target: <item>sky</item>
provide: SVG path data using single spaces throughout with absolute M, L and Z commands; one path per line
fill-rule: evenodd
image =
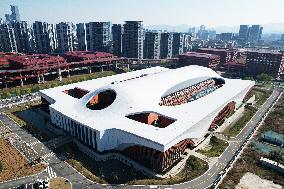
M 284 23 L 284 16 L 283 12 L 284 4 L 284 0 L 0 0 L 0 17 L 4 18 L 4 13 L 10 13 L 10 4 L 18 5 L 20 11 L 21 19 L 29 22 L 38 21 L 45 21 L 51 23 L 57 23 L 61 21 L 70 21 L 74 23 L 96 21 L 110 21 L 113 23 L 122 23 L 126 20 L 142 20 L 145 25 L 177 25 L 184 24 L 192 26 L 198 26 L 202 24 L 210 27 L 223 26 L 234 26 L 244 24 Z

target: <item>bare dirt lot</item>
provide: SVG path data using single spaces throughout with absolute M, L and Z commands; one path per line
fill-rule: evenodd
M 248 172 L 241 178 L 240 182 L 236 187 L 235 189 L 282 189 L 282 186 L 275 184 L 271 181 L 264 179 L 262 179 L 256 175 Z
M 69 181 L 63 178 L 54 178 L 50 180 L 50 189 L 71 189 L 71 185 Z
M 0 173 L 0 182 L 17 178 L 38 173 L 44 169 L 45 165 L 41 164 L 38 164 L 33 166 L 29 165 L 25 158 L 7 141 L 3 139 L 0 139 L 0 161 L 2 164 L 3 169 Z

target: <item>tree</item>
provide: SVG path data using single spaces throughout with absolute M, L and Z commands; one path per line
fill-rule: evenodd
M 249 76 L 247 76 L 242 79 L 246 80 L 254 80 L 254 78 Z
M 275 151 L 271 151 L 269 154 L 270 158 L 275 161 L 278 162 L 282 160 L 282 156 L 280 152 Z
M 256 76 L 256 78 L 257 80 L 262 81 L 268 82 L 272 80 L 273 79 L 272 76 L 271 76 L 267 74 L 263 73 Z

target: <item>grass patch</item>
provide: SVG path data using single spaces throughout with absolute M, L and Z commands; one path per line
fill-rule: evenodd
M 130 181 L 138 179 L 143 179 L 148 178 L 140 172 L 129 166 L 123 163 L 118 160 L 112 159 L 105 161 L 96 161 L 88 156 L 78 149 L 75 143 L 70 143 L 57 149 L 55 153 L 60 153 L 67 157 L 67 162 L 78 171 L 84 175 L 89 179 L 98 183 L 102 183 L 103 184 L 107 183 L 112 184 L 118 184 L 127 183 Z
M 71 159 L 67 160 L 68 165 L 69 164 L 79 172 L 81 173 L 87 178 L 95 182 L 103 184 L 107 184 L 107 182 L 103 179 L 102 179 L 94 174 L 85 167 L 84 166 L 82 163 L 75 159 Z
M 256 102 L 254 107 L 252 106 L 246 106 L 245 109 L 243 116 L 230 128 L 229 129 L 224 131 L 224 134 L 232 137 L 236 137 L 239 133 L 251 119 L 257 111 L 258 108 L 263 104 L 264 104 L 271 94 L 271 92 L 262 91 L 258 90 L 253 90 L 253 94 L 255 95 L 255 100 Z
M 259 91 L 253 90 L 253 94 L 255 95 L 256 105 L 258 107 L 262 105 L 268 98 L 271 94 L 271 92 Z
M 228 142 L 222 140 L 217 138 L 216 136 L 212 136 L 210 140 L 210 142 L 211 148 L 208 150 L 198 150 L 198 152 L 204 155 L 211 157 L 217 157 L 221 155 L 227 147 L 228 146 Z
M 63 178 L 53 178 L 49 181 L 50 187 L 50 189 L 71 189 L 71 185 L 69 181 L 67 179 Z
M 205 173 L 208 169 L 209 168 L 207 163 L 204 161 L 192 155 L 187 159 L 186 164 L 183 170 L 175 176 L 170 178 L 164 179 L 151 179 L 137 180 L 130 182 L 129 183 L 129 184 L 144 185 L 169 185 L 176 184 L 188 181 L 198 177 L 199 176 Z
M 242 117 L 235 123 L 233 127 L 231 127 L 227 132 L 226 130 L 224 134 L 228 135 L 232 137 L 234 137 L 238 135 L 239 133 L 251 119 L 254 115 L 256 113 L 257 109 L 251 106 L 247 106 Z

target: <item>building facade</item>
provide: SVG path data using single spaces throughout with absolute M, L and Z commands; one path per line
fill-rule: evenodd
M 255 76 L 263 73 L 268 74 L 276 78 L 277 78 L 284 74 L 284 58 L 283 53 L 279 52 L 270 51 L 262 50 L 250 50 L 246 52 L 246 70 L 247 74 Z
M 154 32 L 147 32 L 145 33 L 144 48 L 144 58 L 147 59 L 160 59 L 160 44 L 161 36 L 160 32 L 156 32 L 152 31 Z
M 172 58 L 172 49 L 173 43 L 172 45 L 173 41 L 173 34 L 171 33 L 165 32 L 167 33 L 161 33 L 160 50 L 160 57 L 163 59 L 168 58 Z
M 84 23 L 78 23 L 80 24 L 76 24 L 76 33 L 78 41 L 78 46 L 77 50 L 82 51 L 86 51 L 87 49 L 86 34 L 86 28 Z
M 220 58 L 220 66 L 224 65 L 225 63 L 235 61 L 237 56 L 237 50 L 233 49 L 219 48 L 200 48 L 196 51 L 202 53 L 214 54 L 219 56 Z
M 124 25 L 123 26 L 124 30 L 122 38 L 122 52 L 124 57 L 130 58 L 143 59 L 143 49 L 144 31 L 142 21 L 126 21 Z
M 250 28 L 248 39 L 248 41 L 252 43 L 256 43 L 260 41 L 261 39 L 261 38 L 263 27 L 262 27 L 259 25 L 252 25 Z
M 59 53 L 63 53 L 76 50 L 76 37 L 75 32 L 76 32 L 74 24 L 70 22 L 63 22 L 56 24 L 56 30 L 57 46 L 57 50 L 55 50 Z
M 37 53 L 44 54 L 48 54 L 54 52 L 54 51 L 57 47 L 56 40 L 55 26 L 52 24 L 48 24 L 50 23 L 36 21 L 36 22 L 33 23 L 33 32 L 35 44 L 35 50 Z
M 112 27 L 112 51 L 115 56 L 121 57 L 122 55 L 122 37 L 123 29 L 121 24 L 113 24 Z
M 18 6 L 12 5 L 10 5 L 11 14 L 5 14 L 6 22 L 9 23 L 16 22 L 20 22 L 20 16 Z
M 92 51 L 96 51 L 109 52 L 110 50 L 110 40 L 111 30 L 111 26 L 110 22 L 90 22 L 86 24 L 86 34 L 87 46 L 87 50 Z
M 172 49 L 172 56 L 175 57 L 176 57 L 184 52 L 184 34 L 182 33 L 173 33 Z
M 26 21 L 22 21 L 18 22 L 12 22 L 11 25 L 14 31 L 16 44 L 17 44 L 17 51 L 21 53 L 28 53 L 33 52 L 34 48 L 34 44 L 33 39 L 34 41 L 32 30 Z
M 218 66 L 220 62 L 220 58 L 218 55 L 202 53 L 192 52 L 188 52 L 181 55 L 179 55 L 179 60 L 178 65 L 181 66 L 197 65 L 207 67 L 212 69 L 216 69 Z
M 17 52 L 17 46 L 15 38 L 14 29 L 7 24 L 1 24 L 0 27 L 0 51 L 5 52 Z
M 239 32 L 239 41 L 242 42 L 246 42 L 248 39 L 250 29 L 249 25 L 240 25 Z

